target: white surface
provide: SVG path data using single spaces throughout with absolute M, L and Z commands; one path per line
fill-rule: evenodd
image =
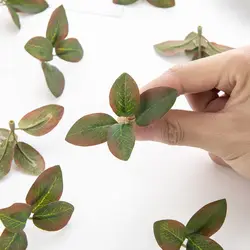
M 249 1 L 222 0 L 198 1 L 177 0 L 177 6 L 167 10 L 157 9 L 144 2 L 123 8 L 109 4 L 102 10 L 104 0 L 85 0 L 86 9 L 94 10 L 92 2 L 97 3 L 94 15 L 83 13 L 80 0 L 65 1 L 70 25 L 70 37 L 75 36 L 80 40 L 85 51 L 84 59 L 79 64 L 71 64 L 58 60 L 54 63 L 64 72 L 66 79 L 66 89 L 61 99 L 54 99 L 48 91 L 38 62 L 25 52 L 23 46 L 31 37 L 44 34 L 48 20 L 53 9 L 52 7 L 42 14 L 22 18 L 22 30 L 17 33 L 6 10 L 2 10 L 0 18 L 0 41 L 1 55 L 0 74 L 1 94 L 0 103 L 1 107 L 0 126 L 5 128 L 11 118 L 17 121 L 29 111 L 46 104 L 57 103 L 65 107 L 64 117 L 56 129 L 44 137 L 36 138 L 19 132 L 20 139 L 29 142 L 42 153 L 46 161 L 47 167 L 60 164 L 63 170 L 65 187 L 62 199 L 74 204 L 76 210 L 68 227 L 58 233 L 48 233 L 35 228 L 30 222 L 25 230 L 28 236 L 29 250 L 66 250 L 70 249 L 79 250 L 155 250 L 159 249 L 154 238 L 152 226 L 157 219 L 177 219 L 184 223 L 202 206 L 217 199 L 226 198 L 228 203 L 228 214 L 224 226 L 214 237 L 226 250 L 245 250 L 249 248 L 250 223 L 250 200 L 249 195 L 250 183 L 229 170 L 215 166 L 208 158 L 206 152 L 196 149 L 181 147 L 172 147 L 155 143 L 141 143 L 137 142 L 131 158 L 128 162 L 122 162 L 113 157 L 109 152 L 106 144 L 91 148 L 82 148 L 67 144 L 64 140 L 66 134 L 73 123 L 83 115 L 100 111 L 112 114 L 108 102 L 108 94 L 113 81 L 124 71 L 130 73 L 141 87 L 166 70 L 176 62 L 161 58 L 155 53 L 152 47 L 155 43 L 170 39 L 181 39 L 200 24 L 204 27 L 204 33 L 210 40 L 236 47 L 250 43 L 250 18 L 249 13 L 250 5 Z M 11 173 L 0 184 L 1 195 L 0 207 L 6 207 L 15 202 L 23 202 L 27 192 L 35 179 L 16 171 L 14 165 Z M 184 98 L 180 98 L 174 107 L 189 109 Z M 104 15 L 113 13 L 113 18 Z

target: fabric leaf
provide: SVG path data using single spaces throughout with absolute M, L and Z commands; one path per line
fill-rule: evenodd
M 20 29 L 21 27 L 20 20 L 18 15 L 16 11 L 14 11 L 16 10 L 11 7 L 13 6 L 7 5 L 8 10 L 11 16 L 13 21 L 18 28 Z
M 157 7 L 163 8 L 167 8 L 175 6 L 175 0 L 147 0 L 149 3 Z

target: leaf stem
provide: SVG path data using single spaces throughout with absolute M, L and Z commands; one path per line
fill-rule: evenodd
M 202 27 L 200 26 L 198 26 L 198 56 L 199 60 L 202 56 L 201 39 L 202 41 Z

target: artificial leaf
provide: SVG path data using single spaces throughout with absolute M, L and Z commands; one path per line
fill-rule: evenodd
M 16 203 L 11 206 L 0 210 L 0 218 L 2 222 L 7 230 L 14 233 L 22 231 L 25 227 L 27 221 L 31 213 L 31 206 L 28 205 L 23 203 Z
M 20 29 L 21 27 L 20 20 L 18 15 L 16 11 L 14 11 L 16 10 L 11 7 L 13 6 L 7 5 L 8 10 L 11 16 L 13 21 L 18 28 Z
M 15 140 L 13 134 L 10 134 L 11 131 L 6 129 L 0 129 L 0 179 L 7 175 L 9 173 L 14 155 Z M 16 138 L 17 140 L 17 136 L 15 134 Z
M 218 44 L 213 42 L 208 42 L 208 46 L 205 48 L 204 52 L 208 54 L 210 56 L 220 53 L 230 50 L 234 49 L 233 48 L 223 45 Z
M 36 14 L 42 12 L 48 8 L 49 7 L 48 3 L 44 0 L 6 0 L 6 4 L 9 5 L 10 5 L 16 10 L 14 11 L 20 12 L 32 14 Z
M 163 8 L 167 8 L 175 6 L 175 0 L 147 0 L 149 3 L 157 7 Z
M 130 116 L 135 115 L 139 107 L 140 103 L 140 95 L 138 87 L 135 81 L 129 74 L 125 73 L 123 73 L 117 78 L 112 87 L 110 91 L 109 98 L 110 105 L 113 111 L 119 116 L 123 116 L 127 117 Z
M 56 231 L 60 230 L 66 226 L 71 218 L 72 215 L 74 211 L 74 207 L 72 204 L 62 201 L 58 201 L 51 203 L 41 208 L 34 213 L 33 219 L 33 223 L 39 228 L 43 230 L 50 231 Z
M 131 124 L 115 124 L 110 127 L 108 131 L 108 146 L 111 153 L 116 157 L 121 160 L 127 161 L 130 157 L 135 144 L 135 137 L 133 129 Z
M 128 5 L 136 2 L 139 0 L 113 0 L 113 3 L 121 5 Z
M 203 50 L 203 49 L 202 47 L 201 56 L 200 58 L 199 56 L 198 49 L 194 51 L 194 54 L 192 58 L 193 61 L 196 60 L 210 56 Z
M 69 28 L 66 12 L 62 4 L 57 8 L 56 8 L 52 14 L 47 27 L 46 35 L 47 39 L 51 41 L 51 42 L 54 47 L 56 43 L 66 38 L 68 34 Z
M 157 87 L 155 88 L 149 89 L 144 92 L 141 94 L 140 103 L 140 109 L 136 117 L 136 121 L 137 125 L 142 126 L 147 126 L 151 123 L 161 118 L 171 109 L 175 102 L 178 95 L 177 91 L 175 89 L 167 87 Z
M 30 112 L 23 117 L 21 119 L 18 124 L 20 129 L 21 129 L 27 133 L 34 136 L 40 136 L 44 135 L 48 133 L 57 126 L 63 115 L 64 111 L 64 107 L 63 107 L 59 105 L 51 104 L 49 105 L 43 106 Z
M 43 37 L 39 36 L 38 36 L 31 39 L 26 43 L 25 48 L 27 52 L 35 58 L 41 61 L 51 61 L 53 58 L 53 53 L 52 55 L 53 48 L 51 42 L 47 39 Z
M 24 231 L 19 231 L 21 232 L 15 233 L 11 232 L 6 229 L 5 229 L 2 234 L 0 238 L 0 249 L 3 250 L 26 250 L 28 246 L 27 236 L 26 235 Z
M 48 63 L 44 62 L 42 62 L 42 67 L 43 71 L 47 84 L 47 85 L 51 92 L 55 97 L 60 97 L 62 94 L 64 90 L 65 86 L 65 79 L 63 73 L 56 67 Z
M 186 226 L 189 235 L 198 233 L 209 237 L 211 236 L 219 230 L 223 224 L 224 223 L 227 211 L 227 204 L 225 199 L 222 199 L 208 204 L 203 207 L 193 215 L 187 224 Z
M 154 223 L 154 232 L 155 238 L 159 246 L 164 250 L 179 250 L 185 239 L 185 226 L 181 223 L 177 221 L 173 220 L 162 220 Z
M 62 172 L 60 166 L 57 165 L 46 170 L 39 176 L 31 187 L 26 197 L 26 203 L 32 206 L 32 212 L 35 212 L 44 206 L 52 202 L 58 201 L 61 198 L 63 190 L 63 181 Z
M 65 140 L 70 143 L 79 146 L 90 146 L 99 144 L 103 143 L 107 141 L 108 131 L 109 127 L 117 123 L 115 119 L 109 115 L 108 114 L 100 113 L 95 113 L 93 114 L 87 115 L 81 118 L 72 126 L 67 135 Z
M 59 41 L 56 45 L 56 48 L 55 46 L 57 56 L 62 59 L 69 62 L 79 62 L 83 57 L 84 52 L 82 47 L 78 40 L 75 38 L 70 38 L 68 39 Z
M 18 142 L 15 147 L 14 156 L 14 160 L 17 166 L 26 172 L 33 175 L 38 175 L 42 173 L 44 171 L 45 167 L 45 163 L 44 159 L 37 150 L 36 150 L 31 146 L 28 144 L 24 142 Z
M 223 250 L 223 249 L 218 243 L 206 236 L 201 235 L 197 234 L 198 235 L 193 235 L 188 237 L 187 250 Z

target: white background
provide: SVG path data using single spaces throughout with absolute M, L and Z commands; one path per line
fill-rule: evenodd
M 38 15 L 21 18 L 22 28 L 19 33 L 14 26 L 6 9 L 0 8 L 0 45 L 1 53 L 0 76 L 0 127 L 7 127 L 10 119 L 17 121 L 25 114 L 38 107 L 52 103 L 56 103 L 65 106 L 65 115 L 55 130 L 43 137 L 37 138 L 19 132 L 19 138 L 33 145 L 45 158 L 47 167 L 61 165 L 64 177 L 64 193 L 62 199 L 75 205 L 75 212 L 69 225 L 60 232 L 52 233 L 44 232 L 34 227 L 30 221 L 25 230 L 28 236 L 29 250 L 70 250 L 155 250 L 159 248 L 154 238 L 152 226 L 155 221 L 162 219 L 176 219 L 184 223 L 202 206 L 217 199 L 226 198 L 228 203 L 228 214 L 224 225 L 214 237 L 226 250 L 249 250 L 250 222 L 250 182 L 240 177 L 231 170 L 214 165 L 203 150 L 183 147 L 175 147 L 149 142 L 137 142 L 129 162 L 122 162 L 113 157 L 105 144 L 90 148 L 76 147 L 65 142 L 65 135 L 74 122 L 84 115 L 100 111 L 112 114 L 108 101 L 109 90 L 115 79 L 123 72 L 127 72 L 133 76 L 140 87 L 146 84 L 176 63 L 188 59 L 182 58 L 175 61 L 159 57 L 153 49 L 153 44 L 170 39 L 183 39 L 190 31 L 195 31 L 198 25 L 203 25 L 205 36 L 212 41 L 235 47 L 243 46 L 250 43 L 250 1 L 220 0 L 201 1 L 197 0 L 176 0 L 176 7 L 169 9 L 158 9 L 143 1 L 127 7 L 113 5 L 110 0 L 55 0 L 48 10 Z M 78 37 L 86 53 L 81 63 L 73 64 L 58 60 L 54 62 L 65 74 L 66 82 L 65 92 L 61 98 L 55 99 L 48 90 L 38 61 L 30 56 L 24 49 L 25 43 L 34 36 L 45 35 L 47 23 L 54 8 L 65 1 L 70 27 L 69 37 Z M 0 184 L 0 207 L 6 207 L 15 202 L 23 202 L 27 192 L 36 178 L 20 173 L 14 165 L 11 172 Z M 185 99 L 180 97 L 174 108 L 189 109 Z

